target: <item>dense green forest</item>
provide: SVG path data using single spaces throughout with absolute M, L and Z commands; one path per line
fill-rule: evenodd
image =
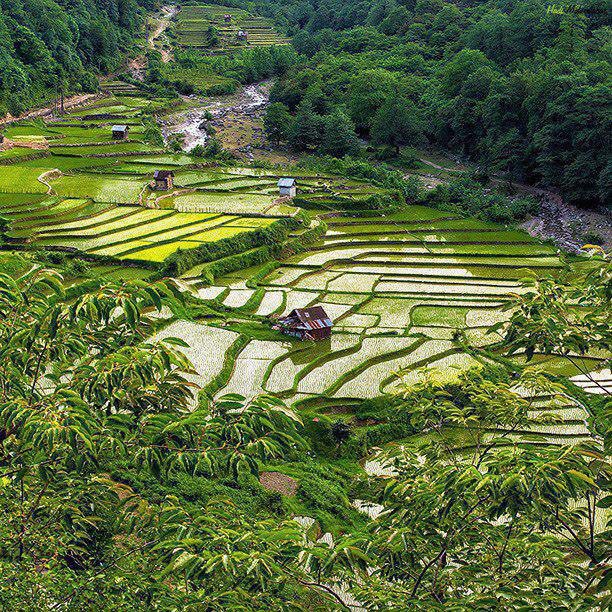
M 606 3 L 595 0 L 564 7 L 544 0 L 468 2 L 454 3 L 437 0 L 381 0 L 373 3 L 360 0 L 259 0 L 257 9 L 273 16 L 293 37 L 294 47 L 308 58 L 298 70 L 290 71 L 274 88 L 271 101 L 284 105 L 271 108 L 276 139 L 288 138 L 301 149 L 320 147 L 333 155 L 354 150 L 353 127 L 376 144 L 394 147 L 431 145 L 467 154 L 489 170 L 508 173 L 513 177 L 558 188 L 572 202 L 591 204 L 609 201 L 612 172 L 609 160 L 610 101 L 609 67 L 610 39 L 609 16 Z M 291 122 L 284 109 L 294 116 Z
M 17 0 L 0 0 L 0 115 L 4 115 L 7 111 L 15 115 L 40 102 L 61 89 L 66 92 L 96 91 L 98 87 L 96 75 L 117 69 L 123 59 L 122 51 L 133 45 L 134 36 L 142 26 L 143 8 L 152 8 L 154 0 Z

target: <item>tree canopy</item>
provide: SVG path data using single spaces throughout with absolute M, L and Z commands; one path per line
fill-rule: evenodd
M 609 73 L 610 29 L 606 2 L 595 0 L 553 11 L 546 0 L 528 0 L 512 3 L 501 0 L 462 3 L 384 0 L 368 3 L 357 0 L 258 0 L 258 10 L 273 16 L 292 35 L 295 48 L 306 57 L 300 66 L 289 71 L 273 88 L 271 100 L 285 104 L 291 112 L 315 89 L 322 91 L 329 106 L 345 105 L 360 134 L 382 140 L 381 126 L 388 129 L 384 136 L 393 145 L 413 144 L 414 127 L 406 139 L 402 134 L 408 118 L 393 128 L 387 126 L 388 113 L 382 108 L 385 103 L 407 108 L 413 117 L 423 117 L 418 129 L 430 144 L 464 153 L 494 171 L 506 173 L 515 178 L 556 188 L 570 200 L 580 204 L 606 203 L 610 198 L 609 153 L 610 114 L 606 109 L 610 98 Z

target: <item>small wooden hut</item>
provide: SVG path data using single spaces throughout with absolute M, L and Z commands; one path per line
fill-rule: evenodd
M 290 197 L 292 198 L 296 196 L 296 188 L 297 190 L 296 181 L 294 178 L 282 178 L 278 181 L 277 186 L 278 186 L 280 195 Z
M 169 190 L 173 188 L 173 183 L 174 175 L 173 171 L 165 170 L 156 170 L 154 173 L 154 190 Z
M 115 140 L 124 140 L 128 138 L 129 134 L 129 125 L 113 125 L 112 128 L 112 138 Z
M 247 42 L 248 40 L 248 32 L 244 30 L 239 30 L 237 33 L 237 39 L 241 41 Z
M 232 15 L 230 14 L 224 14 L 223 18 L 225 23 L 230 23 L 232 19 Z
M 298 338 L 301 340 L 320 340 L 327 339 L 331 337 L 333 323 L 321 305 L 307 308 L 294 309 L 286 316 L 279 318 L 275 328 L 287 334 Z

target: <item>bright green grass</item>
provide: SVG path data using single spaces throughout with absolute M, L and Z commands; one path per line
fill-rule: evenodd
M 97 238 L 91 238 L 89 250 L 94 250 L 123 242 L 128 242 L 134 240 L 146 240 L 154 242 L 172 240 L 189 234 L 196 233 L 200 229 L 207 226 L 206 223 L 200 223 L 200 219 L 194 219 L 189 215 L 184 215 L 176 214 L 169 217 L 163 218 L 157 221 L 153 221 L 109 234 L 105 234 Z M 207 215 L 201 215 L 201 219 L 206 220 Z
M 248 189 L 252 192 L 261 192 L 261 190 L 274 186 L 276 182 L 263 179 L 262 180 L 256 179 L 224 179 L 223 182 L 206 184 L 201 186 L 200 189 L 207 190 L 229 190 Z M 274 193 L 276 194 L 278 190 L 274 189 Z
M 46 197 L 34 203 L 30 201 L 18 204 L 7 204 L 1 207 L 4 215 L 12 220 L 17 220 L 39 214 L 40 215 L 52 214 L 51 209 L 59 203 L 60 199 L 56 197 Z M 18 194 L 10 194 L 14 196 Z
M 44 196 L 28 194 L 24 194 L 0 193 L 0 207 L 5 208 L 9 208 L 31 204 L 34 205 L 41 202 L 45 199 Z
M 520 256 L 556 254 L 557 249 L 551 246 L 539 244 L 473 244 L 468 244 L 450 245 L 446 246 L 442 243 L 431 243 L 427 246 L 435 253 L 443 254 L 488 255 L 515 255 Z
M 114 207 L 90 218 L 86 219 L 80 219 L 76 221 L 55 224 L 46 226 L 43 233 L 56 233 L 73 230 L 78 230 L 80 234 L 85 230 L 105 224 L 119 218 L 123 219 L 126 224 L 129 223 L 129 217 L 139 211 L 136 207 L 120 207 L 114 206 Z
M 95 253 L 96 255 L 113 256 L 117 256 L 134 249 L 149 247 L 151 243 L 144 240 L 133 240 L 129 242 L 124 242 L 97 249 Z M 81 244 L 85 244 L 85 241 L 81 241 Z
M 52 187 L 58 194 L 73 197 L 90 197 L 95 200 L 100 201 L 118 203 L 133 204 L 137 202 L 139 194 L 148 181 L 144 180 L 128 180 L 111 176 L 100 176 L 88 174 L 80 174 L 73 176 L 63 176 L 52 182 Z
M 14 166 L 3 167 L 0 171 L 0 192 L 5 193 L 46 193 L 48 188 L 37 180 L 41 173 L 40 170 Z
M 38 209 L 25 210 L 10 217 L 16 220 L 23 219 L 40 219 L 45 221 L 49 219 L 53 219 L 57 217 L 61 217 L 66 213 L 74 213 L 83 209 L 89 200 L 83 199 L 68 198 L 58 201 L 48 208 L 43 207 Z
M 467 308 L 452 308 L 444 307 L 416 306 L 411 312 L 410 317 L 413 325 L 426 326 L 463 327 L 465 326 Z
M 150 164 L 155 166 L 160 165 L 183 166 L 193 164 L 193 159 L 186 155 L 180 154 L 168 155 L 143 156 L 131 157 L 129 159 L 138 164 Z
M 143 209 L 139 207 L 120 207 L 126 209 L 126 213 L 130 211 L 134 213 L 126 217 L 120 217 L 98 226 L 82 230 L 76 229 L 60 234 L 56 234 L 56 237 L 66 236 L 87 238 L 102 244 L 116 242 L 120 236 L 132 235 L 136 237 L 147 232 L 162 231 L 175 226 L 174 216 L 171 211 Z
M 102 168 L 107 166 L 111 166 L 117 163 L 117 160 L 112 158 L 93 158 L 75 157 L 61 156 L 52 153 L 50 156 L 21 163 L 21 167 L 34 168 L 39 168 L 41 173 L 46 170 L 57 169 L 66 172 L 73 170 L 89 168 Z
M 0 151 L 0 164 L 8 162 L 14 163 L 19 162 L 20 158 L 25 158 L 31 156 L 41 155 L 41 152 L 27 147 L 15 147 Z M 44 155 L 44 151 L 42 154 Z
M 112 106 L 107 106 L 87 107 L 71 112 L 71 116 L 78 117 L 84 117 L 90 115 L 103 113 L 108 114 L 128 116 L 135 116 L 138 114 L 138 110 L 125 105 L 117 104 Z
M 50 215 L 43 217 L 43 211 L 31 216 L 34 220 L 18 220 L 10 222 L 12 229 L 8 234 L 14 237 L 25 237 L 42 234 L 42 237 L 54 237 L 52 232 L 45 235 L 47 228 L 53 228 L 56 223 L 75 223 L 80 226 L 85 223 L 91 218 L 112 208 L 112 204 L 89 201 L 86 205 L 76 207 L 60 215 L 52 214 L 53 208 Z
M 222 226 L 217 228 L 212 229 L 196 234 L 190 236 L 188 240 L 203 242 L 211 242 L 234 236 L 249 230 L 243 227 L 232 227 Z
M 35 124 L 26 122 L 18 124 L 10 125 L 3 129 L 3 133 L 7 138 L 12 139 L 19 136 L 45 136 L 51 134 L 50 130 Z
M 273 197 L 250 193 L 229 193 L 225 194 L 215 193 L 203 193 L 195 192 L 189 194 L 181 195 L 171 198 L 173 204 L 177 209 L 186 211 L 230 213 L 240 214 L 243 213 L 263 213 L 273 202 Z
M 143 249 L 132 253 L 126 253 L 118 257 L 121 259 L 126 259 L 150 261 L 152 262 L 161 263 L 168 257 L 180 249 L 186 250 L 197 247 L 200 243 L 188 241 L 177 241 L 169 244 L 165 244 Z M 152 243 L 143 243 L 147 245 Z
M 135 142 L 117 143 L 109 140 L 109 143 L 104 145 L 84 146 L 73 147 L 59 146 L 52 148 L 53 154 L 60 155 L 84 157 L 101 154 L 110 155 L 120 153 L 143 153 L 156 151 L 157 148 L 143 143 Z
M 148 269 L 122 265 L 104 265 L 92 267 L 92 276 L 106 280 L 113 281 L 136 280 L 144 280 L 151 276 L 151 270 Z
M 242 218 L 234 217 L 230 224 L 233 227 L 258 228 L 268 227 L 270 224 L 274 222 L 274 219 L 268 218 L 264 218 L 252 217 Z

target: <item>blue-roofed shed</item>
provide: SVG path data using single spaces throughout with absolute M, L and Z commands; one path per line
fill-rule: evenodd
M 113 139 L 117 140 L 126 139 L 129 134 L 129 125 L 112 125 L 112 135 Z

